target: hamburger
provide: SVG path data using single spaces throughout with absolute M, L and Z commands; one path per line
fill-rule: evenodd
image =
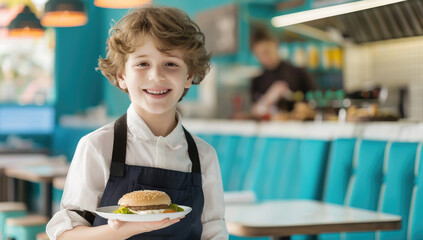
M 175 204 L 171 204 L 171 200 L 169 196 L 165 192 L 153 190 L 141 190 L 128 193 L 124 195 L 119 199 L 118 204 L 120 207 L 114 213 L 129 214 L 148 214 L 167 213 L 172 212 L 183 211 L 183 209 L 179 207 Z

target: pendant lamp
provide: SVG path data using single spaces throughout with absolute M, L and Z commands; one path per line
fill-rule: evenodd
M 21 12 L 9 23 L 8 28 L 9 32 L 9 36 L 14 37 L 40 37 L 44 34 L 44 30 L 41 24 L 40 25 L 40 21 L 30 9 L 28 6 L 25 6 Z
M 153 1 L 151 0 L 119 0 L 94 0 L 94 5 L 104 8 L 119 8 L 117 9 L 126 8 L 130 8 L 137 7 L 141 5 L 150 3 Z
M 85 25 L 87 22 L 87 15 L 85 11 L 85 7 L 82 1 L 78 0 L 49 0 L 45 5 L 44 14 L 41 20 L 41 24 L 45 26 L 54 27 L 72 27 Z

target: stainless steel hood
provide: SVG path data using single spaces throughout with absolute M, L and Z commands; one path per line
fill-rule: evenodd
M 409 0 L 407 1 L 380 7 L 347 14 L 303 23 L 311 27 L 326 31 L 330 28 L 336 29 L 345 37 L 349 38 L 355 43 L 362 43 L 408 37 L 419 36 L 423 36 L 423 0 Z

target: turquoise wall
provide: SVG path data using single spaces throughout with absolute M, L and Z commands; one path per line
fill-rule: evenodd
M 102 19 L 97 8 L 93 6 L 92 1 L 85 0 L 86 4 L 89 21 L 86 25 L 80 27 L 64 28 L 56 28 L 55 74 L 56 86 L 56 101 L 55 105 L 57 118 L 64 114 L 73 114 L 85 111 L 89 107 L 98 105 L 103 100 L 103 91 L 101 75 L 95 69 L 100 51 L 100 37 L 98 33 L 98 28 L 101 24 Z
M 129 106 L 130 102 L 128 95 L 120 90 L 109 82 L 108 79 L 102 76 L 103 82 L 102 80 L 103 85 L 102 86 L 104 90 L 104 103 L 107 105 L 108 115 L 115 116 L 121 115 L 125 113 L 128 106 Z M 106 55 L 106 42 L 111 24 L 113 24 L 113 21 L 117 21 L 125 15 L 128 11 L 128 9 L 115 9 L 97 8 L 101 14 L 101 21 L 99 30 L 99 34 L 100 40 L 99 45 L 101 49 L 101 56 L 104 58 Z

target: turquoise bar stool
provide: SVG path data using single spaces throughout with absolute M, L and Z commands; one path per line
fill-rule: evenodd
M 48 223 L 48 218 L 44 216 L 34 215 L 24 216 L 26 217 L 13 218 L 9 218 L 6 220 L 5 233 L 5 239 L 11 238 L 17 240 L 31 240 L 36 239 L 37 234 L 45 232 L 47 221 Z
M 26 206 L 24 203 L 16 202 L 1 202 L 0 205 L 0 239 L 2 240 L 6 240 L 6 238 L 4 234 L 5 232 L 5 228 L 6 218 L 26 216 L 27 212 Z

